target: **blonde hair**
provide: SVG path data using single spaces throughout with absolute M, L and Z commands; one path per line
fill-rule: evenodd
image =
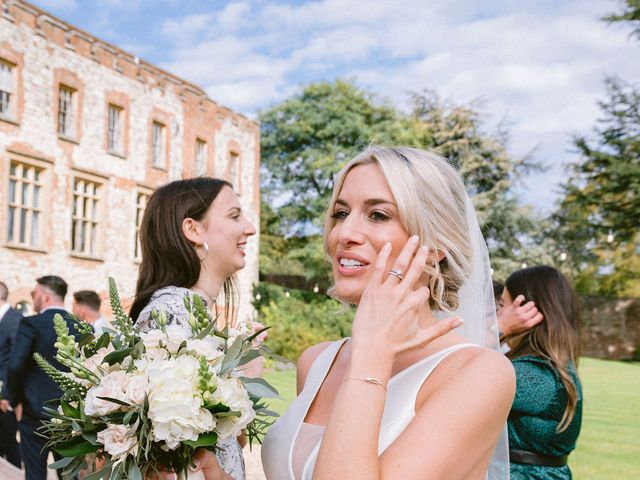
M 401 222 L 409 235 L 418 235 L 421 243 L 431 250 L 443 252 L 445 257 L 434 265 L 426 265 L 425 270 L 429 277 L 430 297 L 429 301 L 431 308 L 448 311 L 455 310 L 459 305 L 458 292 L 471 272 L 473 252 L 467 219 L 467 195 L 460 175 L 444 158 L 434 153 L 409 147 L 396 147 L 388 148 L 373 146 L 357 155 L 337 175 L 325 219 L 324 232 L 324 242 L 325 254 L 328 258 L 328 236 L 337 221 L 331 216 L 348 172 L 356 166 L 371 163 L 378 165 L 388 184 L 398 207 Z M 329 294 L 336 295 L 331 287 Z

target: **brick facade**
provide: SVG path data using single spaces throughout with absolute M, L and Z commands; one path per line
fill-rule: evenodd
M 196 142 L 201 141 L 207 175 L 227 177 L 238 187 L 241 204 L 252 224 L 259 227 L 259 125 L 211 100 L 201 88 L 141 60 L 74 27 L 23 1 L 0 0 L 0 61 L 11 74 L 9 85 L 0 88 L 10 90 L 9 109 L 0 118 L 0 279 L 10 287 L 10 303 L 29 303 L 35 277 L 47 274 L 61 275 L 69 284 L 70 292 L 91 287 L 106 298 L 106 276 L 115 276 L 124 299 L 130 299 L 134 291 L 138 268 L 135 257 L 136 215 L 141 193 L 147 195 L 156 187 L 174 179 L 193 177 L 196 172 Z M 238 274 L 240 293 L 240 319 L 254 315 L 250 302 L 252 286 L 258 279 L 258 241 L 257 234 L 247 245 L 247 267 Z M 109 106 L 117 108 L 122 147 L 117 151 L 109 150 Z M 164 164 L 153 166 L 153 122 L 162 124 Z M 106 315 L 110 314 L 107 302 L 103 303 Z

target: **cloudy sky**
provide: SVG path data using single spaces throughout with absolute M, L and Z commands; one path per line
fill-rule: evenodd
M 552 209 L 558 183 L 563 177 L 563 165 L 577 157 L 571 147 L 571 135 L 590 132 L 600 114 L 597 103 L 604 95 L 603 78 L 616 74 L 630 82 L 640 79 L 640 42 L 630 37 L 629 26 L 605 24 L 599 18 L 619 8 L 619 0 L 331 0 L 305 1 L 251 0 L 236 1 L 192 0 L 37 0 L 33 2 L 57 16 L 205 88 L 212 99 L 251 116 L 298 91 L 304 83 L 341 77 L 354 79 L 357 84 L 406 107 L 408 92 L 429 88 L 459 104 L 482 99 L 488 127 L 506 119 L 511 133 L 509 149 L 513 155 L 524 155 L 535 149 L 535 157 L 550 167 L 546 173 L 528 177 L 520 192 L 524 200 L 537 206 L 542 212 Z

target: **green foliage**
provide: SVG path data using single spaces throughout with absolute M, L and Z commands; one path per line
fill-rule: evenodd
M 309 85 L 300 93 L 260 114 L 263 175 L 263 209 L 260 265 L 262 274 L 279 274 L 300 275 L 321 281 L 330 277 L 330 266 L 325 260 L 320 232 L 335 175 L 347 161 L 369 144 L 399 144 L 435 150 L 449 159 L 464 177 L 476 207 L 492 255 L 507 259 L 504 268 L 526 260 L 531 263 L 537 259 L 534 239 L 539 223 L 530 210 L 521 206 L 513 193 L 513 187 L 522 175 L 541 167 L 528 157 L 513 159 L 506 150 L 507 132 L 501 125 L 493 132 L 485 130 L 483 117 L 478 104 L 457 105 L 442 100 L 433 92 L 414 93 L 411 98 L 412 112 L 407 115 L 389 103 L 382 102 L 369 92 L 359 89 L 351 82 L 339 80 L 333 83 L 323 82 Z M 497 273 L 501 273 L 502 263 L 498 262 Z
M 127 342 L 131 342 L 135 336 L 135 332 L 132 321 L 123 308 L 119 296 L 115 280 L 111 277 L 108 278 L 109 288 L 109 293 L 110 303 L 114 317 L 114 323 Z
M 433 91 L 426 90 L 420 93 L 412 93 L 413 117 L 419 124 L 423 146 L 444 156 L 462 175 L 477 212 L 479 222 L 489 249 L 495 274 L 499 278 L 505 277 L 523 262 L 538 263 L 543 252 L 534 247 L 538 242 L 535 234 L 538 230 L 540 221 L 529 207 L 521 205 L 513 192 L 513 188 L 522 177 L 532 171 L 539 171 L 543 168 L 529 156 L 514 159 L 506 149 L 509 134 L 501 124 L 493 131 L 486 131 L 480 104 L 459 105 L 443 100 Z
M 633 26 L 632 34 L 636 36 L 640 39 L 640 0 L 624 0 L 621 2 L 623 6 L 621 11 L 605 16 L 604 20 L 611 22 L 628 22 Z
M 640 223 L 640 88 L 616 78 L 608 78 L 606 82 L 607 100 L 600 102 L 602 116 L 594 130 L 593 138 L 575 136 L 574 143 L 581 155 L 581 159 L 570 167 L 570 177 L 563 186 L 564 196 L 555 215 L 556 227 L 553 232 L 559 245 L 570 254 L 570 259 L 580 293 L 608 295 L 632 295 L 640 290 L 640 261 L 637 256 L 640 249 L 640 235 L 637 230 Z
M 315 233 L 322 224 L 324 210 L 333 187 L 333 177 L 350 158 L 371 143 L 403 143 L 410 123 L 396 112 L 395 108 L 378 100 L 370 93 L 359 89 L 351 82 L 339 80 L 332 83 L 322 82 L 309 85 L 300 93 L 266 111 L 260 113 L 259 118 L 261 125 L 261 161 L 266 170 L 261 187 L 266 205 L 277 200 L 281 205 L 277 211 L 280 223 L 279 234 L 306 235 L 310 225 L 315 227 Z
M 353 312 L 336 301 L 320 294 L 313 294 L 289 289 L 290 297 L 285 296 L 285 289 L 277 286 L 262 283 L 259 291 L 262 298 L 257 306 L 260 322 L 271 327 L 266 343 L 273 352 L 277 354 L 295 361 L 305 349 L 315 344 L 330 340 L 334 340 L 350 335 Z

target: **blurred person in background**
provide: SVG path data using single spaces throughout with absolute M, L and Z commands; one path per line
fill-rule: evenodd
M 8 301 L 9 290 L 4 282 L 0 282 L 0 457 L 4 457 L 17 468 L 21 468 L 21 460 L 16 437 L 17 427 L 16 414 L 13 410 L 8 399 L 7 380 L 7 373 L 10 355 L 14 344 L 19 324 L 23 317 L 19 311 L 11 307 Z
M 26 468 L 26 480 L 45 480 L 47 476 L 47 459 L 49 450 L 46 446 L 47 439 L 39 435 L 37 430 L 48 416 L 43 407 L 56 408 L 55 400 L 60 398 L 63 392 L 57 385 L 35 362 L 33 355 L 38 353 L 56 368 L 66 370 L 56 359 L 55 343 L 57 339 L 53 322 L 55 314 L 60 314 L 66 322 L 70 332 L 76 334 L 75 321 L 64 308 L 64 301 L 67 291 L 67 283 L 59 276 L 49 275 L 36 279 L 37 284 L 32 292 L 33 306 L 37 314 L 23 318 L 19 325 L 8 368 L 8 389 L 11 406 L 17 408 L 21 405 L 23 409 L 22 419 L 18 418 L 20 435 L 20 452 Z
M 73 294 L 74 300 L 72 308 L 73 315 L 90 324 L 93 328 L 95 333 L 99 335 L 104 332 L 104 328 L 109 328 L 109 322 L 102 317 L 100 313 L 101 300 L 99 295 L 95 291 L 89 290 L 80 290 Z
M 507 278 L 502 297 L 502 311 L 518 309 L 515 299 L 534 303 L 542 318 L 532 327 L 504 335 L 504 340 L 510 350 L 505 354 L 512 361 L 516 374 L 516 394 L 508 420 L 511 480 L 567 480 L 572 478 L 567 462 L 569 453 L 575 448 L 581 426 L 582 412 L 582 391 L 577 369 L 579 350 L 579 325 L 580 321 L 577 297 L 571 285 L 561 272 L 550 266 L 534 266 L 514 272 Z

